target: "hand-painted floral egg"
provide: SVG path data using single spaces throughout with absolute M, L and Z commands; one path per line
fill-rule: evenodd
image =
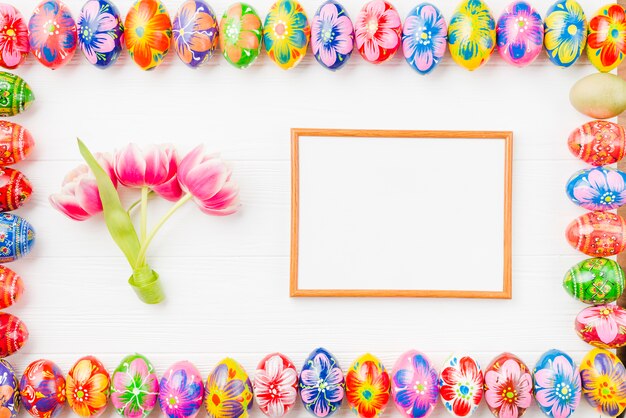
M 116 6 L 108 0 L 88 0 L 83 7 L 77 20 L 78 40 L 79 46 L 87 61 L 99 68 L 104 69 L 108 68 L 116 62 L 121 54 L 123 48 L 124 38 L 124 27 L 121 16 Z
M 259 408 L 265 415 L 271 418 L 278 418 L 288 413 L 295 404 L 297 395 L 298 379 L 298 375 L 295 367 L 289 358 L 280 353 L 273 353 L 263 358 L 257 367 L 253 384 L 255 398 Z
M 610 348 L 614 349 L 626 346 L 626 310 L 614 304 L 607 304 L 589 307 L 581 311 L 577 316 L 575 322 L 575 329 L 578 335 L 582 340 L 591 345 L 602 348 Z
M 448 30 L 448 41 L 451 55 L 454 61 L 461 66 L 471 71 L 475 70 L 488 61 L 496 45 L 496 23 L 487 4 L 480 0 L 465 0 L 458 6 L 453 15 Z
M 392 371 L 391 388 L 392 397 L 395 405 L 402 416 L 409 418 L 424 418 L 429 416 L 435 408 L 439 396 L 438 375 L 436 370 L 426 355 L 416 350 L 411 350 L 402 354 L 396 362 Z
M 530 406 L 533 398 L 533 384 L 531 375 L 528 368 L 521 360 L 511 353 L 504 353 L 495 358 L 487 368 L 485 374 L 485 399 L 490 410 L 494 416 L 501 418 L 511 416 L 521 417 Z
M 210 374 L 207 380 L 205 392 L 207 415 L 211 418 L 236 417 L 247 418 L 252 407 L 253 401 L 253 393 L 252 384 L 246 371 L 237 361 L 231 358 L 226 358 L 219 362 Z
M 484 375 L 478 363 L 471 356 L 462 354 L 454 354 L 446 360 L 439 376 L 439 384 L 442 401 L 447 411 L 457 417 L 469 417 L 476 411 L 483 397 Z
M 202 376 L 196 367 L 191 363 L 187 361 L 182 361 L 176 363 L 167 369 L 160 381 L 159 401 L 159 405 L 165 416 L 169 418 L 194 418 L 198 413 L 202 405 L 204 398 L 204 386 Z
M 27 157 L 31 152 L 35 145 L 34 139 L 28 130 L 22 126 L 5 120 L 0 120 L 0 165 L 11 165 L 21 161 Z
M 34 95 L 29 85 L 20 77 L 14 74 L 6 72 L 0 72 L 0 117 L 5 117 L 14 116 L 29 108 L 32 103 L 35 99 Z
M 247 68 L 256 60 L 260 52 L 263 33 L 262 23 L 259 16 L 254 8 L 247 3 L 237 2 L 230 6 L 224 13 L 220 21 L 219 32 L 220 32 L 219 41 L 221 50 L 226 61 L 235 67 L 241 69 Z
M 626 246 L 626 221 L 620 216 L 610 212 L 602 212 L 598 211 L 584 214 L 573 221 L 566 230 L 566 237 L 571 246 L 585 254 L 594 257 L 606 257 L 616 255 L 623 251 Z
M 71 368 L 66 378 L 66 394 L 69 406 L 78 415 L 82 417 L 97 417 L 103 413 L 107 404 L 110 386 L 110 377 L 104 365 L 96 358 L 92 356 L 87 356 L 79 359 Z
M 11 355 L 19 351 L 28 340 L 29 336 L 28 330 L 25 324 L 17 317 L 8 313 L 0 312 L 0 335 L 2 338 L 0 342 L 0 357 L 3 358 Z
M 617 300 L 624 291 L 625 281 L 625 277 L 624 272 L 617 262 L 610 259 L 604 258 L 591 258 L 580 262 L 569 269 L 564 278 L 563 283 L 564 288 L 570 295 L 584 303 L 593 304 L 609 303 Z
M 577 171 L 568 181 L 566 187 L 566 191 L 568 196 L 574 203 L 583 208 L 592 211 L 604 211 L 617 209 L 626 202 L 626 173 L 607 167 L 593 167 L 595 168 Z
M 22 15 L 16 8 L 11 5 L 5 4 L 0 4 L 0 18 L 3 24 L 0 28 L 0 66 L 9 69 L 14 69 L 20 66 L 24 61 L 30 51 L 30 45 L 28 35 L 28 27 Z
M 621 362 L 616 355 L 609 351 L 603 349 L 595 348 L 585 355 L 580 365 L 582 384 L 582 391 L 584 396 L 588 402 L 597 412 L 607 416 L 614 417 L 621 414 L 626 407 L 626 370 Z
M 580 57 L 585 48 L 587 40 L 587 21 L 584 11 L 580 5 L 576 0 L 558 0 L 548 9 L 544 24 L 544 44 L 549 58 L 552 63 L 561 67 L 568 67 L 575 63 Z
M 600 166 L 613 164 L 618 162 L 624 157 L 626 146 L 626 135 L 623 127 L 613 122 L 599 120 L 595 120 L 584 124 L 572 132 L 568 139 L 568 146 L 573 155 L 585 162 L 594 166 Z
M 569 355 L 559 350 L 552 349 L 542 355 L 536 365 L 533 374 L 535 398 L 542 412 L 549 417 L 557 417 L 568 418 L 574 413 L 579 404 L 581 396 L 581 380 L 578 367 Z
M 139 354 L 132 354 L 124 358 L 115 370 L 112 376 L 111 383 L 111 401 L 118 414 L 127 418 L 143 418 L 147 417 L 156 405 L 159 392 L 159 382 L 152 365 L 147 358 Z
M 0 212 L 4 212 L 16 210 L 28 201 L 32 193 L 32 186 L 30 182 L 22 172 L 8 167 L 0 167 Z
M 543 42 L 544 30 L 543 23 L 539 14 L 531 5 L 524 1 L 515 1 L 508 6 L 498 20 L 496 30 L 498 51 L 503 59 L 510 64 L 520 67 L 523 67 L 533 62 L 541 52 L 543 48 Z
M 368 353 L 363 355 L 353 362 L 346 375 L 346 397 L 348 404 L 353 412 L 361 418 L 373 418 L 381 416 L 385 409 L 389 401 L 391 384 L 389 374 L 380 360 L 371 354 Z
M 173 21 L 173 31 L 174 45 L 178 56 L 185 64 L 192 68 L 196 68 L 205 63 L 212 57 L 218 44 L 219 34 L 217 19 L 213 9 L 204 0 L 186 0 L 180 7 Z
M 19 300 L 24 290 L 23 282 L 20 276 L 6 266 L 0 265 L 0 309 L 4 309 L 11 306 Z
M 11 364 L 4 360 L 0 359 L 0 394 L 2 395 L 0 398 L 0 414 L 5 418 L 16 418 L 20 410 L 21 402 L 19 383 L 17 376 Z
M 604 6 L 596 12 L 589 22 L 589 32 L 587 42 L 587 55 L 591 63 L 601 72 L 609 72 L 616 68 L 622 61 L 626 52 L 626 13 L 623 6 L 619 4 L 610 4 Z
M 136 64 L 143 70 L 152 70 L 162 63 L 169 50 L 172 36 L 172 24 L 166 8 L 160 0 L 137 0 L 127 14 L 125 22 L 125 43 L 131 57 Z
M 402 47 L 404 56 L 409 65 L 419 73 L 425 75 L 431 72 L 438 64 L 445 54 L 447 46 L 447 35 L 448 29 L 446 21 L 439 9 L 435 6 L 429 3 L 422 3 L 411 10 L 405 20 L 402 35 Z
M 29 21 L 29 36 L 30 48 L 33 54 L 41 64 L 53 70 L 61 67 L 66 64 L 71 60 L 75 53 L 77 45 L 77 30 L 75 21 L 68 6 L 62 2 L 57 0 L 46 0 L 38 5 Z
M 35 241 L 35 232 L 31 225 L 25 220 L 19 216 L 8 213 L 0 213 L 0 263 L 4 263 L 16 260 L 28 254 L 34 245 Z
M 347 62 L 351 55 L 354 48 L 354 28 L 345 8 L 340 4 L 334 0 L 326 0 L 317 10 L 312 20 L 311 27 L 311 41 L 312 51 L 317 62 L 325 68 L 333 71 L 342 68 Z
M 278 66 L 285 70 L 295 67 L 302 59 L 305 56 L 310 38 L 310 26 L 305 12 L 300 3 L 294 0 L 279 0 L 272 5 L 264 23 L 264 28 L 263 37 L 266 50 L 271 60 L 275 62 Z
M 66 382 L 63 374 L 60 368 L 53 362 L 49 360 L 41 359 L 28 364 L 22 376 L 20 383 L 20 393 L 23 404 L 26 410 L 35 418 L 52 418 L 58 415 L 65 405 L 66 399 Z
M 307 357 L 302 368 L 299 379 L 300 397 L 306 410 L 316 417 L 322 418 L 327 417 L 333 414 L 340 408 L 345 396 L 345 381 L 343 373 L 335 356 L 323 348 L 317 348 Z
M 371 0 L 363 6 L 357 17 L 356 21 L 354 25 L 356 40 L 356 45 L 362 57 L 367 61 L 374 64 L 379 64 L 388 60 L 393 57 L 400 46 L 402 34 L 402 24 L 401 19 L 397 11 L 392 4 L 383 0 Z

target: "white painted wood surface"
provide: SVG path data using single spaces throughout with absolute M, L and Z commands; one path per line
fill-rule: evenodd
M 209 66 L 194 71 L 185 67 L 171 52 L 163 66 L 150 73 L 141 72 L 125 55 L 113 69 L 102 71 L 90 66 L 78 53 L 70 65 L 53 73 L 31 59 L 16 72 L 30 83 L 38 99 L 30 110 L 13 120 L 28 127 L 38 142 L 32 158 L 19 166 L 32 181 L 37 191 L 31 203 L 17 212 L 32 222 L 38 231 L 37 246 L 28 258 L 9 265 L 25 278 L 26 292 L 22 301 L 10 311 L 26 321 L 32 338 L 22 352 L 9 359 L 21 372 L 29 361 L 44 357 L 55 361 L 66 371 L 82 355 L 95 354 L 112 370 L 125 354 L 137 351 L 149 356 L 160 373 L 176 360 L 188 359 L 196 363 L 205 376 L 217 361 L 228 355 L 238 359 L 251 373 L 264 354 L 281 350 L 300 365 L 310 351 L 321 344 L 337 355 L 345 369 L 358 355 L 370 350 L 391 367 L 400 353 L 413 347 L 426 353 L 439 366 L 451 352 L 464 350 L 477 356 L 484 366 L 501 351 L 512 351 L 532 367 L 542 352 L 554 347 L 568 351 L 578 362 L 589 348 L 573 333 L 574 316 L 584 307 L 562 291 L 561 280 L 568 267 L 585 258 L 568 246 L 563 235 L 568 222 L 584 212 L 568 201 L 564 193 L 565 181 L 584 165 L 569 154 L 565 143 L 571 130 L 588 120 L 569 105 L 568 90 L 577 79 L 595 70 L 586 62 L 564 71 L 542 60 L 522 70 L 508 66 L 495 56 L 487 66 L 471 73 L 456 66 L 448 56 L 437 70 L 426 78 L 418 75 L 397 56 L 392 62 L 376 67 L 355 56 L 341 72 L 329 73 L 308 56 L 299 68 L 284 73 L 264 56 L 252 68 L 239 72 L 217 56 Z M 292 299 L 288 298 L 290 202 L 289 133 L 290 127 L 511 130 L 515 133 L 513 207 L 513 300 L 343 299 Z M 173 142 L 185 151 L 202 142 L 232 162 L 244 205 L 238 215 L 221 219 L 204 216 L 190 203 L 167 224 L 151 249 L 149 261 L 161 275 L 169 299 L 160 306 L 141 305 L 126 282 L 130 272 L 99 218 L 83 223 L 72 222 L 51 209 L 46 197 L 59 188 L 63 175 L 81 161 L 74 139 L 79 136 L 95 151 L 113 150 L 133 140 L 138 143 Z M 479 279 L 481 271 L 467 271 L 453 260 L 464 248 L 452 246 L 446 250 L 451 260 L 440 275 L 464 275 L 468 281 Z M 459 217 L 465 214 L 454 190 L 441 190 L 447 204 L 458 206 Z M 28 18 L 38 0 L 15 0 L 16 5 Z M 364 0 L 343 0 L 353 19 Z M 456 2 L 436 2 L 449 20 Z M 589 15 L 604 2 L 600 0 L 585 0 L 584 6 Z M 253 0 L 254 6 L 264 15 L 272 0 Z M 493 13 L 498 16 L 508 1 L 491 0 Z M 406 15 L 414 2 L 396 1 L 401 16 Z M 588 418 L 598 416 L 584 405 L 575 416 Z M 310 16 L 320 2 L 302 0 Z M 83 0 L 67 0 L 76 16 Z M 180 1 L 166 0 L 165 4 L 173 15 Z M 535 418 L 542 416 L 535 404 L 525 416 Z M 211 2 L 220 15 L 229 2 Z M 124 14 L 132 0 L 116 0 Z M 304 417 L 307 413 L 299 406 L 291 416 Z M 167 207 L 155 204 L 153 219 Z M 491 416 L 483 404 L 478 418 Z M 446 168 L 446 155 L 433 155 Z M 548 5 L 535 0 L 543 16 Z M 338 415 L 346 418 L 351 415 L 346 407 Z M 433 417 L 448 415 L 439 407 Z M 395 209 L 381 206 L 392 217 Z M 390 406 L 387 416 L 399 416 Z M 115 416 L 110 406 L 106 416 Z M 253 417 L 262 416 L 255 407 Z

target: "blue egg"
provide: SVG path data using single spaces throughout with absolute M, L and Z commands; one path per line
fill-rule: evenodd
M 108 0 L 88 0 L 83 7 L 77 20 L 78 43 L 81 50 L 87 61 L 99 68 L 104 69 L 108 68 L 118 60 L 123 48 L 123 43 L 124 27 L 120 13 L 116 6 Z
M 568 417 L 572 415 L 580 403 L 581 395 L 581 379 L 579 369 L 575 363 L 569 355 L 557 349 L 552 349 L 543 354 L 540 358 L 533 372 L 534 392 L 537 403 L 542 412 L 549 417 L 554 417 L 557 410 L 560 417 Z
M 569 198 L 576 204 L 590 211 L 604 211 L 613 210 L 618 208 L 626 203 L 626 173 L 607 167 L 596 167 L 591 169 L 582 170 L 574 174 L 568 181 L 566 187 L 566 191 Z
M 340 4 L 333 0 L 328 0 L 320 6 L 313 17 L 311 27 L 311 46 L 314 55 L 319 64 L 328 69 L 334 71 L 343 67 L 350 57 L 354 48 L 354 28 L 345 8 Z
M 447 47 L 447 36 L 448 28 L 445 19 L 437 7 L 428 3 L 422 3 L 411 10 L 406 19 L 403 27 L 402 42 L 403 54 L 408 64 L 420 74 L 425 75 L 431 72 L 438 64 L 445 54 Z
M 345 378 L 336 358 L 324 348 L 317 348 L 309 355 L 305 361 L 300 374 L 299 383 L 299 394 L 305 408 L 311 414 L 318 417 L 328 417 L 340 408 L 345 396 Z
M 19 381 L 12 366 L 6 360 L 0 359 L 0 412 L 4 410 L 4 416 L 10 416 L 10 418 L 16 418 L 19 412 L 21 404 L 21 400 L 19 388 Z
M 35 242 L 35 232 L 31 225 L 24 219 L 16 215 L 8 213 L 0 214 L 0 263 L 14 261 L 29 253 Z
M 569 67 L 578 60 L 585 49 L 587 38 L 588 25 L 584 11 L 580 4 L 575 0 L 558 0 L 548 9 L 544 23 L 544 44 L 549 58 L 552 63 L 561 67 Z

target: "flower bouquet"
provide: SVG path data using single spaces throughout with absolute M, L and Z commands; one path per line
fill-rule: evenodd
M 51 195 L 49 200 L 53 207 L 72 219 L 83 221 L 100 212 L 104 212 L 104 218 L 111 236 L 125 256 L 133 271 L 129 283 L 143 302 L 154 305 L 165 299 L 158 275 L 148 264 L 146 258 L 147 250 L 159 230 L 176 211 L 190 200 L 196 201 L 202 212 L 210 215 L 223 216 L 235 213 L 239 209 L 238 188 L 232 179 L 230 168 L 215 154 L 207 154 L 201 144 L 180 160 L 175 148 L 171 145 L 151 145 L 142 149 L 132 143 L 112 156 L 105 153 L 92 155 L 83 142 L 78 139 L 78 147 L 87 164 L 75 168 L 65 178 L 60 192 Z M 174 203 L 152 229 L 148 231 L 148 201 L 152 193 Z M 118 185 L 140 189 L 141 197 L 127 208 L 123 206 L 117 190 Z M 140 210 L 138 233 L 131 219 L 131 213 L 138 205 Z

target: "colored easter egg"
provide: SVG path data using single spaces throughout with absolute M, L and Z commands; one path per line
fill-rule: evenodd
M 312 51 L 317 62 L 325 68 L 333 71 L 342 68 L 347 62 L 351 55 L 354 48 L 354 28 L 345 8 L 340 4 L 334 0 L 327 0 L 319 7 L 314 16 L 311 23 L 311 43 Z
M 4 23 L 0 28 L 0 66 L 9 69 L 14 69 L 20 66 L 24 62 L 30 51 L 30 45 L 28 35 L 28 27 L 21 13 L 14 7 L 8 4 L 0 4 L 0 20 Z
M 161 64 L 169 51 L 172 34 L 172 24 L 167 10 L 163 3 L 159 0 L 137 0 L 128 12 L 125 22 L 125 43 L 131 57 L 136 64 L 143 70 L 152 70 Z
M 41 64 L 53 70 L 61 67 L 66 64 L 71 60 L 75 53 L 77 45 L 77 30 L 75 21 L 68 6 L 62 2 L 57 0 L 46 0 L 38 5 L 29 21 L 29 39 L 31 51 Z
M 19 216 L 8 213 L 0 213 L 0 263 L 4 263 L 16 260 L 28 254 L 34 245 L 35 241 L 35 232 L 31 225 L 25 220 Z
M 536 365 L 533 373 L 533 377 L 535 398 L 541 411 L 548 417 L 557 417 L 568 418 L 574 413 L 580 402 L 581 394 L 581 380 L 578 367 L 569 355 L 559 350 L 552 349 L 542 355 Z
M 624 157 L 626 146 L 626 135 L 623 127 L 613 122 L 599 120 L 595 120 L 584 124 L 572 132 L 568 139 L 568 146 L 573 155 L 585 162 L 594 166 L 600 166 L 613 164 L 618 162 Z
M 27 327 L 18 317 L 4 312 L 0 312 L 0 335 L 2 338 L 0 342 L 0 357 L 7 357 L 19 351 L 28 340 L 29 334 Z
M 478 363 L 470 356 L 462 354 L 454 354 L 447 359 L 444 364 L 439 376 L 439 382 L 441 398 L 444 405 L 447 411 L 454 416 L 459 417 L 469 417 L 476 411 L 483 397 L 484 375 Z
M 394 403 L 401 415 L 408 418 L 424 418 L 429 416 L 435 408 L 439 396 L 438 375 L 436 370 L 426 355 L 415 350 L 411 350 L 402 354 L 396 362 L 392 370 L 391 391 Z
M 589 32 L 587 40 L 587 55 L 591 63 L 601 72 L 609 72 L 616 68 L 622 61 L 626 52 L 626 14 L 623 6 L 618 4 L 610 4 L 602 7 L 596 13 L 589 21 Z
M 178 57 L 187 65 L 192 68 L 196 68 L 211 59 L 218 44 L 219 32 L 217 20 L 216 16 L 212 8 L 203 0 L 186 0 L 180 7 L 173 21 L 173 32 L 174 44 Z
M 626 221 L 620 216 L 610 212 L 602 212 L 598 211 L 584 214 L 573 221 L 566 229 L 566 237 L 571 246 L 585 254 L 594 257 L 604 257 L 616 255 L 623 251 L 626 246 Z
M 252 384 L 246 371 L 237 361 L 231 358 L 225 358 L 218 363 L 208 377 L 205 390 L 206 408 L 209 418 L 221 418 L 227 416 L 247 418 L 252 407 L 253 401 L 253 393 Z M 292 374 L 287 372 L 284 376 Z M 235 388 L 235 390 L 230 390 L 230 388 Z
M 626 173 L 607 167 L 595 167 L 591 169 L 581 170 L 575 173 L 568 181 L 566 187 L 566 192 L 569 198 L 576 204 L 587 210 L 594 211 L 604 211 L 617 209 L 626 202 Z
M 335 356 L 323 348 L 318 348 L 309 354 L 302 367 L 299 380 L 300 398 L 306 410 L 313 415 L 320 418 L 326 417 L 332 415 L 340 408 L 345 396 L 345 381 L 343 373 Z
M 585 48 L 587 40 L 587 20 L 583 9 L 576 0 L 558 0 L 548 9 L 544 23 L 544 44 L 549 58 L 552 63 L 560 67 L 568 67 L 575 63 L 581 56 Z
M 605 258 L 591 258 L 580 262 L 569 269 L 564 278 L 563 283 L 564 288 L 570 295 L 584 303 L 593 304 L 609 303 L 617 300 L 624 291 L 625 281 L 624 271 L 615 261 Z
M 29 108 L 35 98 L 30 86 L 20 77 L 14 74 L 6 72 L 0 72 L 0 117 L 5 117 L 14 116 Z
M 65 404 L 66 398 L 66 382 L 63 374 L 60 368 L 53 362 L 49 360 L 41 359 L 28 364 L 22 376 L 20 383 L 20 393 L 23 405 L 28 412 L 35 418 L 52 418 L 59 415 Z
M 22 172 L 8 167 L 0 167 L 0 212 L 5 212 L 17 209 L 29 200 L 32 193 L 32 186 L 30 182 Z
M 402 44 L 403 54 L 408 64 L 420 74 L 425 75 L 431 72 L 438 64 L 445 54 L 447 46 L 447 35 L 448 29 L 446 21 L 439 9 L 435 6 L 429 3 L 422 3 L 410 11 L 404 23 L 402 35 Z
M 496 23 L 487 4 L 480 0 L 465 0 L 458 6 L 453 15 L 448 28 L 448 40 L 451 56 L 457 64 L 471 71 L 475 70 L 488 61 L 496 45 Z
M 0 120 L 0 165 L 11 165 L 21 161 L 27 157 L 31 152 L 35 145 L 34 139 L 28 130 L 22 126 L 5 120 Z
M 24 290 L 23 282 L 20 276 L 6 266 L 0 265 L 0 309 L 4 309 L 11 306 L 19 300 Z
M 346 398 L 349 406 L 354 413 L 362 418 L 370 418 L 379 417 L 384 411 L 389 401 L 391 384 L 389 374 L 380 360 L 371 354 L 368 353 L 363 355 L 353 362 L 346 374 Z
M 276 418 L 281 417 L 289 412 L 295 404 L 297 395 L 298 379 L 297 371 L 294 365 L 289 358 L 280 353 L 274 353 L 268 355 L 258 364 L 253 384 L 255 398 L 259 408 L 265 415 L 271 418 Z
M 235 67 L 241 69 L 247 68 L 256 60 L 260 53 L 263 33 L 262 23 L 259 16 L 254 8 L 246 3 L 237 2 L 230 6 L 224 13 L 220 21 L 219 32 L 220 32 L 219 41 L 221 50 L 226 61 Z
M 585 355 L 580 365 L 582 384 L 582 391 L 585 398 L 588 402 L 597 412 L 607 416 L 614 417 L 622 413 L 626 407 L 626 370 L 621 362 L 616 355 L 609 351 L 603 349 L 595 348 Z
M 499 418 L 514 416 L 521 417 L 530 406 L 533 398 L 533 384 L 531 375 L 528 368 L 521 360 L 511 353 L 504 353 L 494 359 L 486 369 L 485 374 L 485 382 L 484 391 L 485 399 L 489 408 L 493 415 Z
M 578 335 L 582 340 L 591 345 L 602 348 L 618 348 L 626 346 L 626 310 L 614 304 L 606 304 L 602 305 L 592 306 L 581 311 L 577 316 L 575 322 L 575 329 Z
M 402 34 L 402 26 L 401 19 L 397 11 L 392 4 L 383 0 L 372 0 L 365 4 L 360 11 L 354 24 L 357 48 L 362 57 L 367 61 L 374 64 L 379 64 L 392 58 L 400 47 Z
M 108 0 L 88 0 L 83 7 L 77 20 L 78 42 L 80 48 L 87 61 L 92 64 L 101 69 L 106 69 L 115 63 L 121 54 L 123 48 L 124 38 L 124 27 L 121 16 L 116 6 Z
M 95 417 L 103 413 L 107 404 L 110 386 L 110 377 L 104 365 L 96 358 L 92 356 L 87 356 L 79 359 L 71 368 L 66 378 L 66 394 L 68 403 L 71 409 L 78 415 L 82 417 Z
M 193 364 L 187 361 L 182 361 L 176 363 L 166 370 L 160 382 L 160 389 L 158 398 L 160 407 L 165 416 L 169 418 L 192 418 L 196 416 L 201 408 L 204 397 L 204 386 L 201 374 Z
M 523 67 L 533 62 L 541 52 L 543 48 L 544 25 L 539 14 L 531 5 L 524 1 L 515 1 L 507 7 L 498 20 L 496 28 L 497 43 L 498 51 L 502 58 L 508 63 L 519 67 Z
M 159 382 L 152 365 L 147 358 L 139 354 L 132 354 L 124 358 L 114 371 L 111 380 L 111 401 L 118 414 L 127 418 L 145 418 L 150 414 L 156 405 L 159 392 Z
M 308 19 L 305 12 L 300 3 L 294 0 L 279 0 L 272 5 L 264 23 L 263 37 L 266 51 L 272 61 L 273 61 L 282 69 L 287 70 L 296 66 L 302 59 L 305 56 L 310 38 L 310 27 Z
M 19 383 L 17 376 L 12 366 L 6 360 L 0 359 L 0 392 L 2 396 L 0 398 L 0 414 L 5 418 L 16 418 L 20 410 L 21 402 Z

